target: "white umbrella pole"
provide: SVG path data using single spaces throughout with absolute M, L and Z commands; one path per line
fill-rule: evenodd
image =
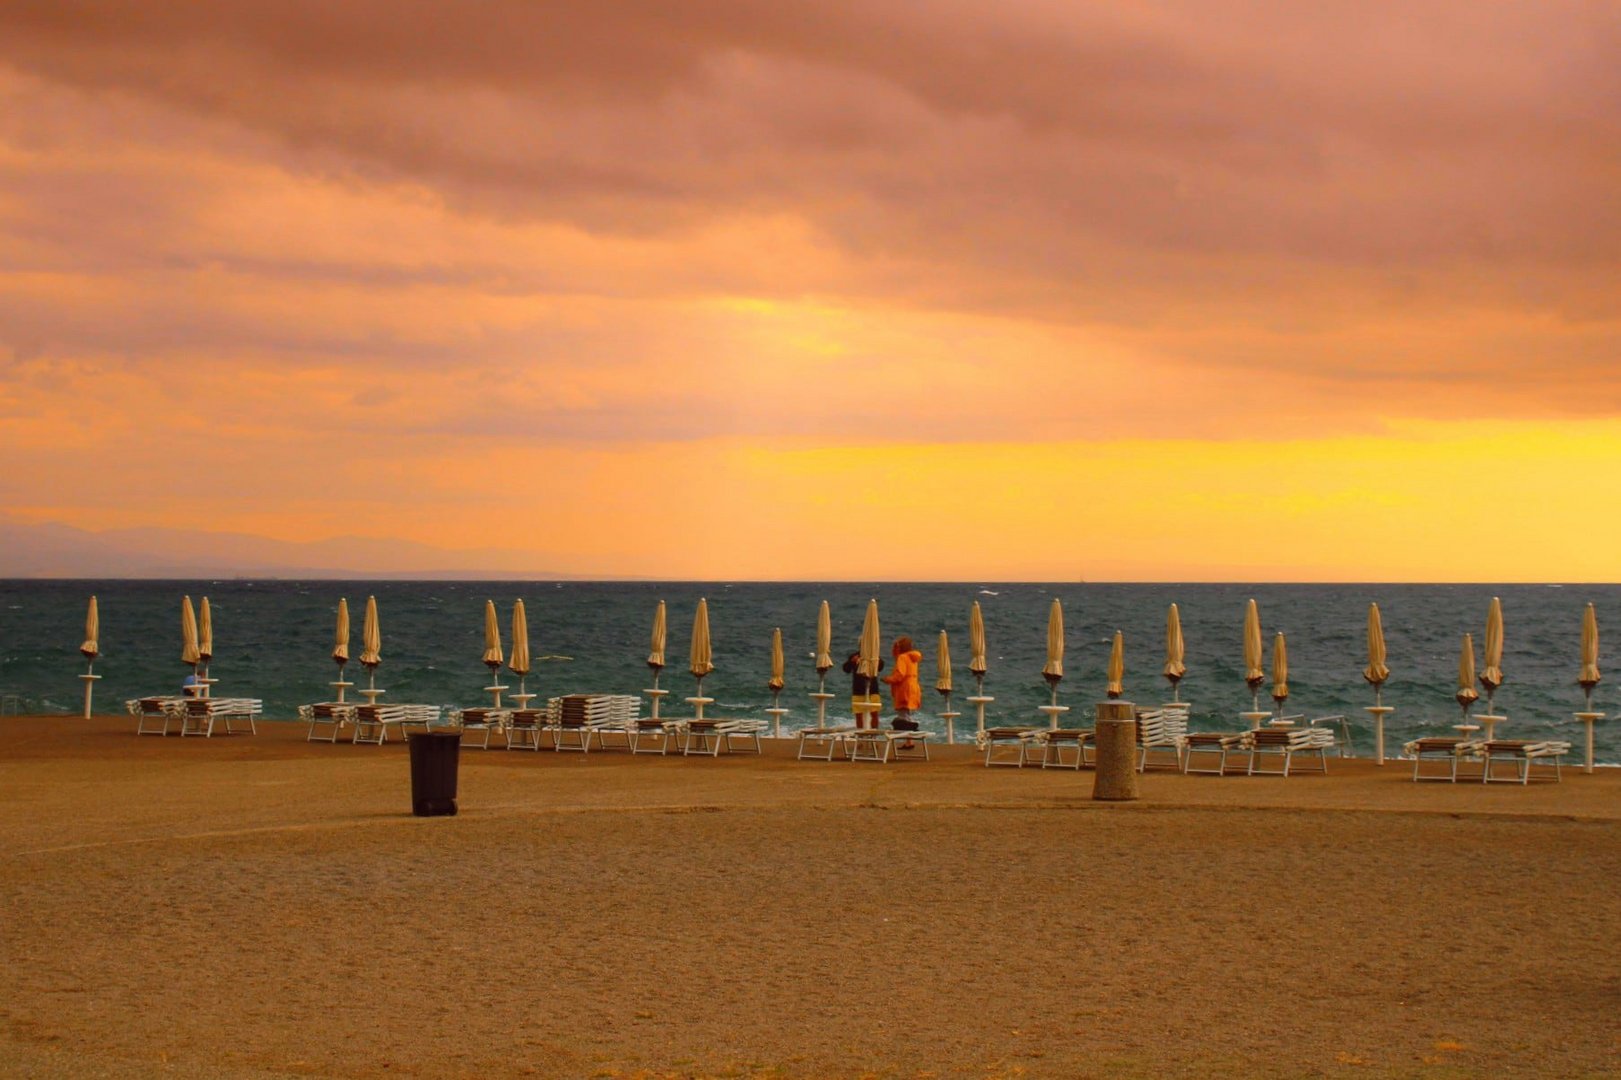
M 817 703 L 817 714 L 816 729 L 822 729 L 826 728 L 826 717 L 825 713 L 827 703 L 834 695 L 825 692 L 825 684 L 826 672 L 818 670 L 818 690 L 810 695 Z
M 86 673 L 80 677 L 84 685 L 84 698 L 83 715 L 86 720 L 92 717 L 92 704 L 94 681 L 101 678 L 93 673 L 94 660 L 92 659 L 88 664 Z
M 983 674 L 975 672 L 976 694 L 967 700 L 976 707 L 977 735 L 981 741 L 985 731 L 985 706 L 995 698 L 985 696 L 983 692 Z

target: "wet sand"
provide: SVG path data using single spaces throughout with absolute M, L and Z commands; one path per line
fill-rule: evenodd
M 1408 766 L 1332 761 L 1329 777 L 1224 778 L 1147 774 L 1138 804 L 1092 803 L 1090 772 L 983 769 L 965 747 L 899 765 L 794 762 L 786 748 L 717 760 L 464 750 L 458 818 L 410 817 L 405 747 L 305 744 L 301 726 L 263 723 L 256 738 L 135 738 L 132 720 L 3 719 L 0 732 L 0 1072 L 6 1075 L 655 1076 L 1605 1076 L 1621 1070 L 1621 769 L 1534 786 L 1412 785 Z

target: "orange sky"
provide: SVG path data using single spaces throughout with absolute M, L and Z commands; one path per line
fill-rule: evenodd
M 354 534 L 520 552 L 536 570 L 671 577 L 1515 580 L 1621 580 L 1621 197 L 1621 13 L 1606 3 L 1184 4 L 749 2 L 458 5 L 394 0 L 175 3 L 12 0 L 0 9 L 0 486 L 11 519 L 101 529 L 154 525 L 238 531 L 291 540 Z

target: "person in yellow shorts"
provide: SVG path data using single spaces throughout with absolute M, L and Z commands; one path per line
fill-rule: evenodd
M 859 670 L 860 655 L 859 650 L 849 654 L 841 669 L 852 676 L 852 711 L 858 728 L 868 727 L 878 729 L 881 704 L 878 677 L 861 674 Z M 877 671 L 882 672 L 884 663 L 880 657 Z

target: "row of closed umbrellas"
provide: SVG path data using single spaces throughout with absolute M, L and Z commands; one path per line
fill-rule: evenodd
M 1500 598 L 1493 597 L 1489 605 L 1484 638 L 1484 662 L 1477 675 L 1473 634 L 1463 634 L 1455 698 L 1466 713 L 1479 698 L 1476 683 L 1486 690 L 1488 706 L 1503 680 L 1503 618 Z M 512 611 L 510 659 L 503 652 L 497 613 L 493 601 L 486 601 L 484 663 L 494 671 L 505 665 L 522 680 L 532 669 L 525 605 L 519 598 Z M 181 602 L 182 661 L 206 677 L 207 665 L 214 655 L 212 613 L 207 596 L 195 610 L 188 594 Z M 1245 681 L 1257 699 L 1267 676 L 1263 668 L 1263 638 L 1257 601 L 1248 600 L 1243 633 Z M 1375 690 L 1375 704 L 1390 673 L 1378 604 L 1371 603 L 1367 621 L 1368 662 L 1362 676 Z M 694 615 L 688 665 L 702 693 L 702 680 L 714 670 L 707 601 L 701 598 Z M 1599 638 L 1594 604 L 1588 602 L 1583 613 L 1579 683 L 1591 702 L 1592 691 L 1601 679 L 1598 664 Z M 1063 678 L 1064 637 L 1062 605 L 1055 597 L 1050 606 L 1047 633 L 1047 656 L 1042 672 L 1056 698 L 1058 684 Z M 1174 690 L 1187 671 L 1178 606 L 1173 602 L 1168 608 L 1162 673 Z M 881 635 L 877 600 L 870 600 L 860 635 L 858 671 L 875 677 L 881 664 Z M 375 597 L 367 597 L 359 663 L 374 675 L 382 659 L 380 622 Z M 981 688 L 988 669 L 983 614 L 975 600 L 969 618 L 970 670 Z M 1280 707 L 1289 695 L 1286 635 L 1279 631 L 1273 639 L 1270 695 Z M 657 602 L 647 663 L 656 678 L 665 666 L 668 615 L 664 601 Z M 819 680 L 833 667 L 831 648 L 831 613 L 825 600 L 819 608 L 814 661 Z M 1106 692 L 1111 699 L 1124 693 L 1124 636 L 1116 630 L 1106 671 Z M 349 662 L 350 618 L 346 599 L 340 599 L 332 657 L 341 667 Z M 936 650 L 937 690 L 946 695 L 954 690 L 948 633 L 941 629 Z M 96 597 L 90 597 L 81 652 L 92 664 L 99 654 L 99 618 Z M 771 640 L 771 670 L 767 685 L 774 695 L 783 690 L 785 667 L 781 628 L 775 628 Z

